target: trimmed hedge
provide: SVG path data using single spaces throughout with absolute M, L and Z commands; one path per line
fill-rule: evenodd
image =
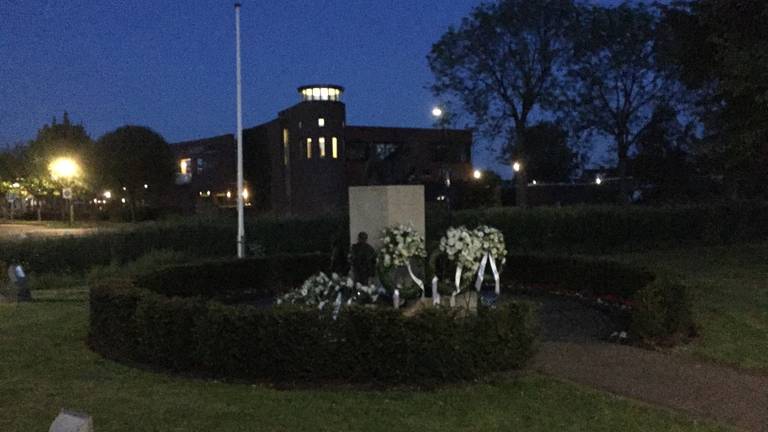
M 236 222 L 221 219 L 211 220 L 188 219 L 149 224 L 99 232 L 95 234 L 78 237 L 32 237 L 22 240 L 0 240 L 0 261 L 22 263 L 29 272 L 45 273 L 62 272 L 82 274 L 94 267 L 133 261 L 153 250 L 171 250 L 199 258 L 228 257 L 235 255 Z M 334 238 L 341 237 L 348 241 L 347 220 L 338 216 L 312 219 L 276 219 L 266 218 L 249 220 L 247 224 L 248 241 L 257 244 L 263 252 L 269 255 L 311 253 L 321 252 L 330 255 Z
M 300 254 L 298 255 L 276 255 L 265 258 L 248 258 L 240 260 L 218 259 L 182 265 L 169 266 L 138 277 L 137 285 L 167 296 L 220 298 L 265 297 L 281 294 L 300 285 L 312 275 L 321 271 L 327 272 L 330 265 L 330 257 L 324 254 Z
M 493 226 L 503 231 L 509 251 L 545 251 L 561 253 L 605 253 L 618 250 L 640 250 L 684 244 L 720 244 L 738 241 L 768 239 L 768 202 L 729 202 L 720 204 L 673 206 L 668 207 L 606 206 L 547 207 L 528 209 L 508 208 L 482 209 L 453 212 L 452 226 L 465 225 L 471 228 L 481 223 Z M 30 272 L 44 273 L 59 272 L 84 273 L 94 266 L 132 261 L 152 250 L 168 249 L 198 257 L 221 257 L 234 255 L 235 222 L 227 220 L 190 220 L 154 223 L 130 229 L 106 232 L 79 238 L 33 238 L 22 241 L 0 240 L 0 261 L 23 263 Z M 250 219 L 246 227 L 249 241 L 256 242 L 265 254 L 330 253 L 335 240 L 345 246 L 349 239 L 348 224 L 345 217 L 325 217 L 316 219 L 274 218 Z M 431 205 L 427 214 L 427 239 L 430 244 L 438 241 L 447 228 L 448 213 Z
M 632 305 L 630 310 L 631 330 L 639 338 L 650 341 L 659 341 L 679 335 L 686 336 L 693 332 L 694 327 L 686 286 L 678 282 L 660 278 L 645 270 L 609 260 L 563 256 L 563 257 L 540 255 L 509 255 L 503 276 L 506 282 L 534 285 L 540 285 L 544 289 L 554 289 L 579 292 L 588 297 L 614 296 Z
M 560 253 L 602 253 L 624 250 L 637 250 L 698 244 L 704 245 L 768 239 L 768 202 L 727 202 L 718 204 L 655 207 L 637 206 L 602 206 L 546 207 L 523 209 L 513 207 L 464 211 L 453 213 L 452 224 L 472 227 L 483 224 L 500 229 L 504 234 L 509 251 L 554 251 Z M 435 240 L 446 228 L 446 219 L 443 215 L 431 217 L 428 238 Z
M 520 367 L 531 355 L 534 337 L 531 325 L 531 312 L 526 304 L 508 303 L 494 309 L 481 308 L 477 315 L 459 318 L 454 310 L 429 308 L 410 318 L 390 308 L 354 306 L 345 308 L 335 320 L 326 312 L 290 305 L 262 308 L 245 304 L 228 305 L 213 299 L 220 296 L 214 289 L 204 288 L 206 281 L 194 281 L 194 274 L 201 275 L 210 270 L 220 272 L 227 266 L 223 260 L 198 264 L 165 268 L 167 275 L 155 274 L 135 281 L 115 280 L 101 282 L 91 287 L 90 344 L 94 350 L 109 358 L 159 366 L 174 371 L 191 372 L 211 376 L 263 380 L 275 382 L 310 382 L 339 381 L 361 383 L 428 385 L 451 381 L 474 379 L 486 373 Z M 230 261 L 230 265 L 243 267 L 232 274 L 247 275 L 247 268 L 258 269 L 249 280 L 257 285 L 283 273 L 290 280 L 295 274 L 277 272 L 278 268 L 290 262 L 291 257 L 253 259 L 247 264 Z M 248 288 L 234 276 L 223 280 L 233 282 L 234 286 L 214 285 L 230 293 Z M 274 272 L 258 273 L 275 262 Z M 296 260 L 311 259 L 303 255 Z

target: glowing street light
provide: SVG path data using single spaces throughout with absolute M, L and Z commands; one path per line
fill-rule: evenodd
M 66 186 L 62 192 L 62 196 L 69 201 L 70 225 L 74 224 L 74 198 L 72 195 L 71 183 L 73 179 L 80 176 L 81 174 L 80 168 L 77 162 L 71 158 L 65 157 L 61 157 L 52 161 L 49 165 L 49 169 L 51 176 L 54 180 L 61 180 Z
M 601 185 L 603 180 L 602 179 L 602 178 L 598 176 L 597 178 L 596 176 L 595 182 L 597 185 Z
M 520 172 L 522 168 L 522 164 L 520 162 L 516 161 L 515 161 L 512 166 L 514 172 Z
M 106 191 L 103 193 L 103 197 L 106 199 L 110 199 L 112 198 L 112 194 L 111 191 Z
M 63 179 L 69 181 L 80 175 L 80 168 L 76 161 L 70 158 L 62 157 L 56 159 L 50 163 L 49 170 L 54 180 Z
M 473 172 L 473 178 L 477 180 L 480 180 L 482 177 L 482 171 L 478 169 L 475 169 Z
M 432 112 L 433 117 L 438 118 L 442 117 L 443 113 L 443 111 L 440 107 L 436 106 L 432 108 L 431 114 Z

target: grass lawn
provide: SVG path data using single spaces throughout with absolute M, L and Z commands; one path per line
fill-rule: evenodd
M 720 430 L 716 427 L 691 421 L 680 415 L 534 374 L 501 377 L 487 383 L 452 387 L 431 392 L 383 391 L 359 391 L 339 389 L 283 391 L 260 385 L 232 384 L 181 378 L 132 368 L 105 360 L 88 350 L 84 344 L 87 328 L 87 292 L 80 290 L 35 291 L 36 303 L 21 305 L 0 305 L 0 431 L 45 431 L 61 407 L 85 411 L 94 416 L 96 429 L 100 431 L 322 431 L 380 431 L 407 430 L 436 431 L 518 430 L 535 431 L 638 431 L 661 430 L 669 431 Z
M 768 373 L 768 243 L 753 244 L 716 247 L 703 247 L 625 255 L 620 257 L 624 260 L 644 265 L 651 269 L 679 277 L 691 286 L 691 298 L 694 308 L 694 317 L 700 328 L 700 337 L 693 343 L 678 349 L 702 357 L 744 368 L 758 369 Z

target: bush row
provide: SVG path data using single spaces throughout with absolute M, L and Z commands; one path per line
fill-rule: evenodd
M 694 324 L 692 320 L 687 290 L 683 284 L 664 278 L 658 278 L 646 270 L 637 268 L 613 261 L 600 259 L 538 255 L 513 255 L 508 256 L 503 276 L 506 282 L 540 285 L 542 289 L 554 289 L 579 292 L 589 297 L 611 295 L 627 301 L 630 305 L 631 330 L 638 337 L 648 340 L 660 341 L 681 335 L 686 336 L 693 331 Z
M 685 244 L 720 244 L 746 240 L 768 239 L 768 202 L 728 202 L 720 204 L 672 206 L 666 207 L 608 206 L 545 207 L 528 209 L 504 208 L 456 212 L 452 218 L 453 225 L 466 225 L 470 228 L 483 223 L 497 228 L 503 232 L 509 250 L 528 251 L 556 251 L 560 253 L 603 253 L 621 250 L 641 250 Z M 430 238 L 437 240 L 447 224 L 446 216 L 431 217 Z
M 328 271 L 330 260 L 328 254 L 303 254 L 289 255 L 281 254 L 262 258 L 254 257 L 240 260 L 226 259 L 217 259 L 180 265 L 168 266 L 137 277 L 137 285 L 166 296 L 218 298 L 271 297 L 301 285 L 304 281 L 317 272 Z
M 509 303 L 494 309 L 483 309 L 476 315 L 461 318 L 449 309 L 427 309 L 412 317 L 405 317 L 395 309 L 351 306 L 343 309 L 336 319 L 313 308 L 290 306 L 264 308 L 243 304 L 229 305 L 199 296 L 189 297 L 167 296 L 129 280 L 108 280 L 97 283 L 91 289 L 89 342 L 93 349 L 109 358 L 149 364 L 176 371 L 197 373 L 209 376 L 263 380 L 275 382 L 309 382 L 332 381 L 390 384 L 428 385 L 450 381 L 474 379 L 486 373 L 520 367 L 530 356 L 534 338 L 531 326 L 531 312 L 525 304 Z M 201 294 L 194 289 L 183 294 Z
M 504 234 L 508 249 L 512 251 L 543 251 L 563 253 L 605 253 L 620 250 L 639 250 L 683 244 L 715 244 L 768 238 L 768 202 L 731 202 L 717 205 L 695 205 L 670 207 L 596 206 L 521 209 L 509 208 L 473 210 L 454 212 L 450 219 L 452 226 L 466 225 L 472 228 L 480 223 L 499 228 Z M 200 257 L 230 256 L 234 254 L 235 225 L 233 221 L 193 219 L 189 221 L 154 223 L 130 229 L 102 233 L 80 238 L 28 239 L 24 241 L 0 241 L 0 261 L 20 262 L 35 272 L 84 272 L 94 266 L 132 261 L 151 250 L 168 249 Z M 329 254 L 334 244 L 347 246 L 349 237 L 347 220 L 343 217 L 327 217 L 313 220 L 265 218 L 249 220 L 247 227 L 248 237 L 255 252 L 270 254 L 320 252 Z M 447 230 L 449 217 L 445 211 L 433 206 L 427 214 L 427 239 L 431 247 Z
M 45 273 L 64 272 L 81 274 L 96 266 L 105 266 L 115 263 L 120 264 L 132 261 L 154 250 L 169 250 L 184 253 L 192 257 L 218 257 L 233 256 L 235 252 L 236 224 L 230 221 L 193 219 L 146 224 L 136 227 L 105 231 L 82 237 L 29 238 L 22 240 L 0 240 L 0 261 L 22 263 L 30 272 Z M 333 239 L 339 236 L 340 227 L 348 225 L 339 218 L 328 217 L 319 219 L 260 219 L 248 221 L 247 230 L 251 248 L 257 253 L 276 254 L 318 252 L 330 253 Z M 347 231 L 342 231 L 346 243 L 348 238 Z

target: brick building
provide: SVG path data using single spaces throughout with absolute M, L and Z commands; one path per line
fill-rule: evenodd
M 472 135 L 470 130 L 444 129 L 429 129 L 351 126 L 346 124 L 346 107 L 342 100 L 343 88 L 335 85 L 311 85 L 299 87 L 300 102 L 278 113 L 275 119 L 243 131 L 244 175 L 246 190 L 246 204 L 254 209 L 282 214 L 316 214 L 342 211 L 347 203 L 347 186 L 382 184 L 423 184 L 427 186 L 428 199 L 436 199 L 441 186 L 448 175 L 453 181 L 469 181 L 472 174 L 471 157 Z M 178 162 L 177 189 L 178 204 L 189 211 L 209 207 L 228 207 L 236 204 L 236 145 L 234 136 L 230 134 L 179 143 L 172 145 Z

